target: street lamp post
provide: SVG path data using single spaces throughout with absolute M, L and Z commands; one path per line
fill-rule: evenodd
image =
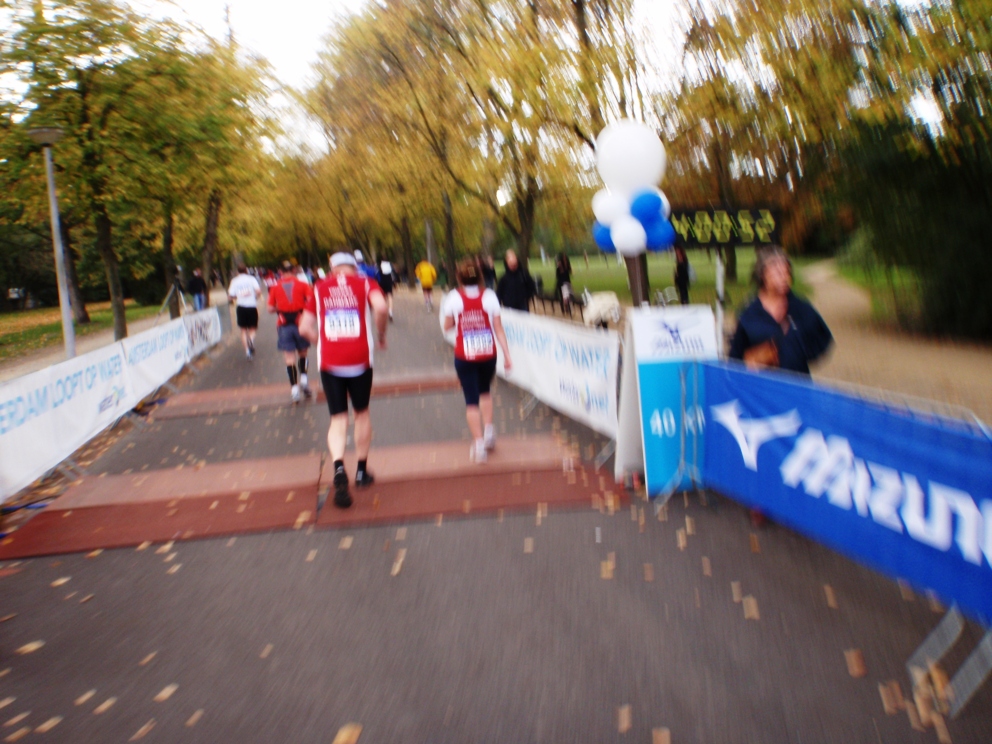
M 41 145 L 44 152 L 54 252 L 66 358 L 71 360 L 75 355 L 75 336 L 70 304 L 66 274 L 64 249 L 61 235 L 58 205 L 55 187 L 53 162 L 51 152 L 52 146 L 62 137 L 62 130 L 55 127 L 42 127 L 29 130 L 28 134 L 35 143 Z

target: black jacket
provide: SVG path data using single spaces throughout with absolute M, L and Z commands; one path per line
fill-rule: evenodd
M 790 291 L 788 295 L 787 333 L 763 307 L 759 299 L 755 298 L 739 315 L 737 328 L 731 343 L 729 358 L 742 359 L 745 351 L 751 347 L 771 340 L 778 349 L 780 368 L 806 374 L 810 372 L 808 363 L 816 360 L 824 354 L 833 342 L 833 337 L 825 322 L 811 304 L 799 298 Z
M 506 267 L 504 261 L 505 272 L 497 284 L 496 293 L 501 305 L 508 308 L 524 311 L 529 311 L 530 300 L 536 293 L 535 285 L 531 276 L 519 266 L 516 270 L 511 271 Z

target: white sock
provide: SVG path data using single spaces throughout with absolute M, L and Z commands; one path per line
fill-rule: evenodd
M 308 387 L 308 377 L 306 373 L 301 373 L 299 376 L 299 382 L 300 386 L 304 388 Z
M 494 437 L 494 426 L 491 424 L 486 424 L 484 430 L 484 438 L 489 439 Z

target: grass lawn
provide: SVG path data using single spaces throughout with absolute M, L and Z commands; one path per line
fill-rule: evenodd
M 0 314 L 0 362 L 12 359 L 33 351 L 63 344 L 60 308 L 42 308 L 5 314 Z M 113 327 L 113 317 L 109 302 L 87 304 L 91 320 L 89 324 L 75 326 L 76 336 L 84 336 Z M 158 306 L 139 306 L 128 300 L 126 304 L 126 317 L 129 322 L 154 315 L 158 310 Z
M 630 305 L 631 295 L 628 285 L 626 267 L 622 264 L 618 265 L 616 256 L 598 253 L 589 253 L 589 267 L 587 268 L 583 257 L 570 257 L 573 271 L 572 286 L 576 294 L 581 294 L 585 287 L 591 292 L 604 291 L 616 291 L 621 303 Z M 696 280 L 690 287 L 689 295 L 691 303 L 712 305 L 715 300 L 716 253 L 711 253 L 709 257 L 704 249 L 688 251 L 688 259 L 696 274 Z M 736 311 L 755 291 L 750 279 L 754 263 L 754 251 L 750 249 L 737 249 L 738 282 L 725 284 L 726 307 L 728 312 Z M 650 253 L 648 259 L 649 281 L 652 293 L 673 285 L 674 255 L 671 250 L 660 254 Z M 554 264 L 550 257 L 546 265 L 542 265 L 539 258 L 531 258 L 530 266 L 532 274 L 543 278 L 545 292 L 549 294 L 555 289 Z M 799 295 L 808 296 L 809 290 L 797 276 L 794 288 Z M 804 261 L 793 261 L 800 264 Z

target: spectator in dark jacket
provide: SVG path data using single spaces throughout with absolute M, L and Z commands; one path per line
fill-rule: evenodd
M 520 266 L 517 256 L 513 250 L 507 250 L 504 260 L 505 272 L 497 284 L 496 293 L 501 305 L 508 308 L 528 312 L 531 298 L 535 296 L 536 290 L 532 276 Z

